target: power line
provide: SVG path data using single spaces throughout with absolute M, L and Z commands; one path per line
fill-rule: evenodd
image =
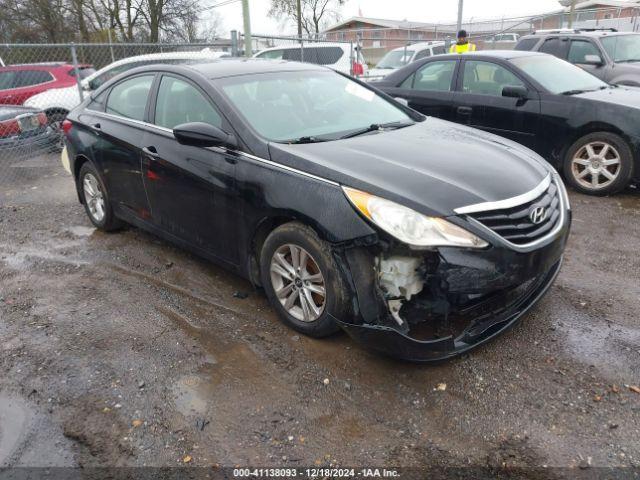
M 220 7 L 235 3 L 241 2 L 243 0 L 224 0 L 220 2 L 210 6 L 201 8 L 199 11 L 200 12 L 208 11 Z

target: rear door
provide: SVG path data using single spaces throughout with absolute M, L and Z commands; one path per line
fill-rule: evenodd
M 569 37 L 548 37 L 542 44 L 539 48 L 539 52 L 550 54 L 567 61 L 567 59 L 569 48 Z
M 460 69 L 457 88 L 454 95 L 455 121 L 505 137 L 532 148 L 535 144 L 539 121 L 540 103 L 538 92 L 534 90 L 510 68 L 505 65 L 487 60 L 473 60 L 465 59 Z M 503 88 L 509 86 L 527 87 L 530 96 L 526 100 L 502 96 Z
M 202 122 L 211 124 L 229 132 L 233 131 L 206 93 L 188 79 L 174 74 L 162 74 L 155 97 L 151 120 L 155 126 L 146 133 L 142 140 L 143 147 L 142 164 L 144 181 L 150 204 L 154 223 L 167 233 L 220 260 L 236 265 L 238 261 L 238 251 L 236 243 L 237 223 L 235 180 L 236 157 L 222 148 L 205 148 L 179 145 L 171 130 L 178 125 L 191 122 Z
M 388 94 L 407 100 L 409 106 L 423 114 L 449 120 L 453 120 L 453 107 L 452 103 L 457 67 L 460 61 L 456 59 L 431 61 L 421 66 L 398 86 L 393 88 L 384 88 Z
M 149 207 L 142 180 L 141 169 L 141 142 L 147 127 L 145 121 L 148 116 L 148 100 L 155 77 L 155 73 L 144 73 L 133 77 L 129 77 L 115 84 L 108 92 L 104 113 L 98 112 L 93 114 L 95 121 L 89 125 L 99 139 L 96 159 L 99 163 L 113 201 L 122 212 L 144 219 L 149 219 Z
M 605 80 L 607 70 L 606 70 L 603 53 L 595 43 L 588 39 L 571 39 L 570 44 L 569 51 L 567 60 L 601 79 L 601 80 Z M 602 62 L 601 66 L 587 63 L 587 56 L 592 56 L 599 57 Z

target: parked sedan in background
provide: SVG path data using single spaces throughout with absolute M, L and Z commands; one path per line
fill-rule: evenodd
M 0 105 L 0 162 L 10 158 L 14 159 L 28 155 L 37 154 L 52 150 L 58 145 L 59 137 L 48 124 L 46 115 L 42 111 L 24 106 L 8 106 Z
M 397 48 L 390 51 L 378 62 L 374 68 L 369 70 L 366 75 L 366 80 L 379 80 L 390 74 L 394 71 L 414 61 L 446 53 L 445 42 L 431 41 L 417 43 Z
M 314 43 L 310 45 L 303 46 L 297 45 L 279 46 L 265 49 L 255 54 L 255 58 L 275 60 L 284 60 L 302 62 L 325 66 L 336 70 L 346 74 L 352 74 L 355 76 L 361 76 L 366 75 L 368 71 L 368 67 L 360 49 L 357 48 L 352 51 L 349 43 Z
M 79 65 L 77 72 L 73 65 L 64 63 L 38 63 L 32 64 L 11 65 L 0 67 L 0 104 L 21 105 L 31 97 L 47 90 L 68 87 L 76 84 L 76 77 L 84 78 L 95 71 L 90 65 Z
M 616 193 L 640 177 L 640 91 L 631 88 L 611 86 L 579 68 L 553 56 L 539 53 L 515 51 L 474 52 L 463 56 L 448 55 L 413 63 L 374 85 L 392 96 L 404 99 L 410 107 L 422 113 L 478 128 L 513 140 L 535 151 L 564 173 L 565 179 L 576 189 L 586 194 L 603 195 Z
M 515 324 L 549 289 L 560 269 L 571 217 L 566 189 L 555 170 L 536 154 L 506 139 L 422 115 L 343 74 L 315 65 L 279 61 L 233 60 L 200 65 L 143 67 L 110 81 L 70 113 L 64 125 L 69 158 L 79 197 L 93 225 L 103 230 L 114 230 L 127 221 L 221 264 L 262 286 L 278 315 L 289 326 L 314 338 L 333 334 L 340 327 L 372 349 L 409 360 L 424 361 L 449 358 L 490 340 Z

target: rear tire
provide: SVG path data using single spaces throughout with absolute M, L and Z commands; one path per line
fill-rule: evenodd
M 115 217 L 108 193 L 103 181 L 96 168 L 88 161 L 81 166 L 78 178 L 78 188 L 88 217 L 95 227 L 103 231 L 108 232 L 119 229 L 124 225 L 121 221 Z
M 344 318 L 349 312 L 348 288 L 333 257 L 329 244 L 319 238 L 312 228 L 297 222 L 291 222 L 276 228 L 266 239 L 261 252 L 261 278 L 267 297 L 283 322 L 295 330 L 310 337 L 321 338 L 336 333 L 339 329 L 333 318 Z
M 582 193 L 598 196 L 612 195 L 622 190 L 628 186 L 633 174 L 633 154 L 627 142 L 618 135 L 607 132 L 597 132 L 582 137 L 569 148 L 565 157 L 563 168 L 565 179 L 574 189 Z

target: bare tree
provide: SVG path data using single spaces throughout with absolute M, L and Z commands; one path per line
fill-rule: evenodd
M 302 27 L 306 34 L 310 36 L 317 36 L 323 28 L 332 22 L 339 20 L 340 16 L 339 8 L 344 4 L 346 0 L 301 0 L 301 21 Z M 297 0 L 271 0 L 271 7 L 268 15 L 273 18 L 290 20 L 298 23 Z

